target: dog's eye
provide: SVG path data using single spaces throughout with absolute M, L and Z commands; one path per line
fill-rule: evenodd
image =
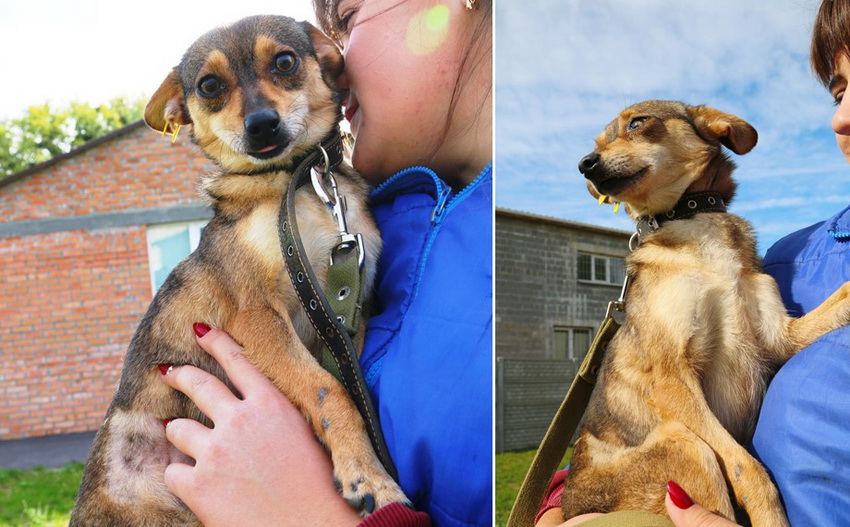
M 294 73 L 298 66 L 298 60 L 294 53 L 289 51 L 285 51 L 276 56 L 274 67 L 276 73 L 287 75 Z
M 212 75 L 207 75 L 198 84 L 198 91 L 203 97 L 210 98 L 217 96 L 223 90 L 224 86 L 220 79 Z
M 649 118 L 644 116 L 642 117 L 636 117 L 631 119 L 627 125 L 627 130 L 630 131 L 636 130 L 638 128 Z

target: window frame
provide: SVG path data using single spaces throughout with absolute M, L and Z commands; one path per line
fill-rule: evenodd
M 621 257 L 596 254 L 588 252 L 578 252 L 576 258 L 576 277 L 579 282 L 598 285 L 615 286 L 621 286 L 625 277 L 625 260 Z M 590 257 L 590 265 L 589 267 L 591 278 L 583 278 L 579 276 L 580 260 L 582 256 Z M 621 263 L 622 274 L 619 278 L 612 275 L 612 261 L 617 260 Z M 604 261 L 606 279 L 597 279 L 597 265 Z
M 200 239 L 202 229 L 208 224 L 209 220 L 198 220 L 152 224 L 146 225 L 146 242 L 148 262 L 148 272 L 152 295 L 155 295 L 158 290 L 156 283 L 156 272 L 163 267 L 155 268 L 153 259 L 157 256 L 157 252 L 152 245 L 158 241 L 177 234 L 183 230 L 188 230 L 189 248 L 189 252 L 181 258 L 181 261 L 197 249 Z M 173 271 L 173 267 L 169 272 Z
M 554 325 L 553 328 L 553 356 L 555 359 L 574 360 L 583 360 L 585 355 L 589 351 L 589 347 L 592 342 L 594 331 L 593 327 L 579 326 Z M 578 357 L 575 347 L 575 336 L 577 331 L 586 332 L 588 348 L 581 351 Z M 557 347 L 557 333 L 567 333 L 567 343 L 566 356 L 560 356 Z

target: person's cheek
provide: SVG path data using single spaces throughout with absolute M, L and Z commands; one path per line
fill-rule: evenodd
M 850 163 L 850 136 L 840 134 L 836 134 L 836 141 L 839 148 L 846 160 Z

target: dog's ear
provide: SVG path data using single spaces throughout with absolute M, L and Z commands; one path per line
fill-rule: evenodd
M 737 154 L 746 154 L 757 144 L 758 134 L 754 127 L 738 117 L 704 106 L 688 107 L 691 119 L 699 130 L 706 136 L 719 142 Z
M 144 112 L 144 120 L 148 126 L 157 131 L 164 131 L 173 133 L 176 129 L 176 125 L 186 125 L 192 122 L 185 107 L 183 93 L 177 69 L 174 67 L 146 105 Z M 164 129 L 168 126 L 169 130 Z
M 338 87 L 338 83 L 337 79 L 342 72 L 344 67 L 344 60 L 341 52 L 339 48 L 332 40 L 316 27 L 307 22 L 302 22 L 302 26 L 311 39 L 318 58 L 324 81 L 330 86 L 334 88 Z

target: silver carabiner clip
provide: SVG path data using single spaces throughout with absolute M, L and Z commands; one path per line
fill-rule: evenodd
M 365 261 L 362 237 L 359 233 L 355 234 L 348 233 L 346 218 L 347 207 L 345 197 L 339 195 L 337 184 L 332 172 L 328 167 L 330 166 L 329 156 L 323 147 L 319 146 L 324 158 L 324 164 L 321 171 L 318 165 L 311 168 L 311 182 L 316 193 L 329 210 L 337 224 L 340 240 L 336 247 L 331 252 L 330 261 L 333 265 L 335 256 L 339 257 L 350 255 L 353 249 L 357 252 L 358 264 L 361 268 Z M 330 192 L 325 185 L 325 178 L 330 187 Z

